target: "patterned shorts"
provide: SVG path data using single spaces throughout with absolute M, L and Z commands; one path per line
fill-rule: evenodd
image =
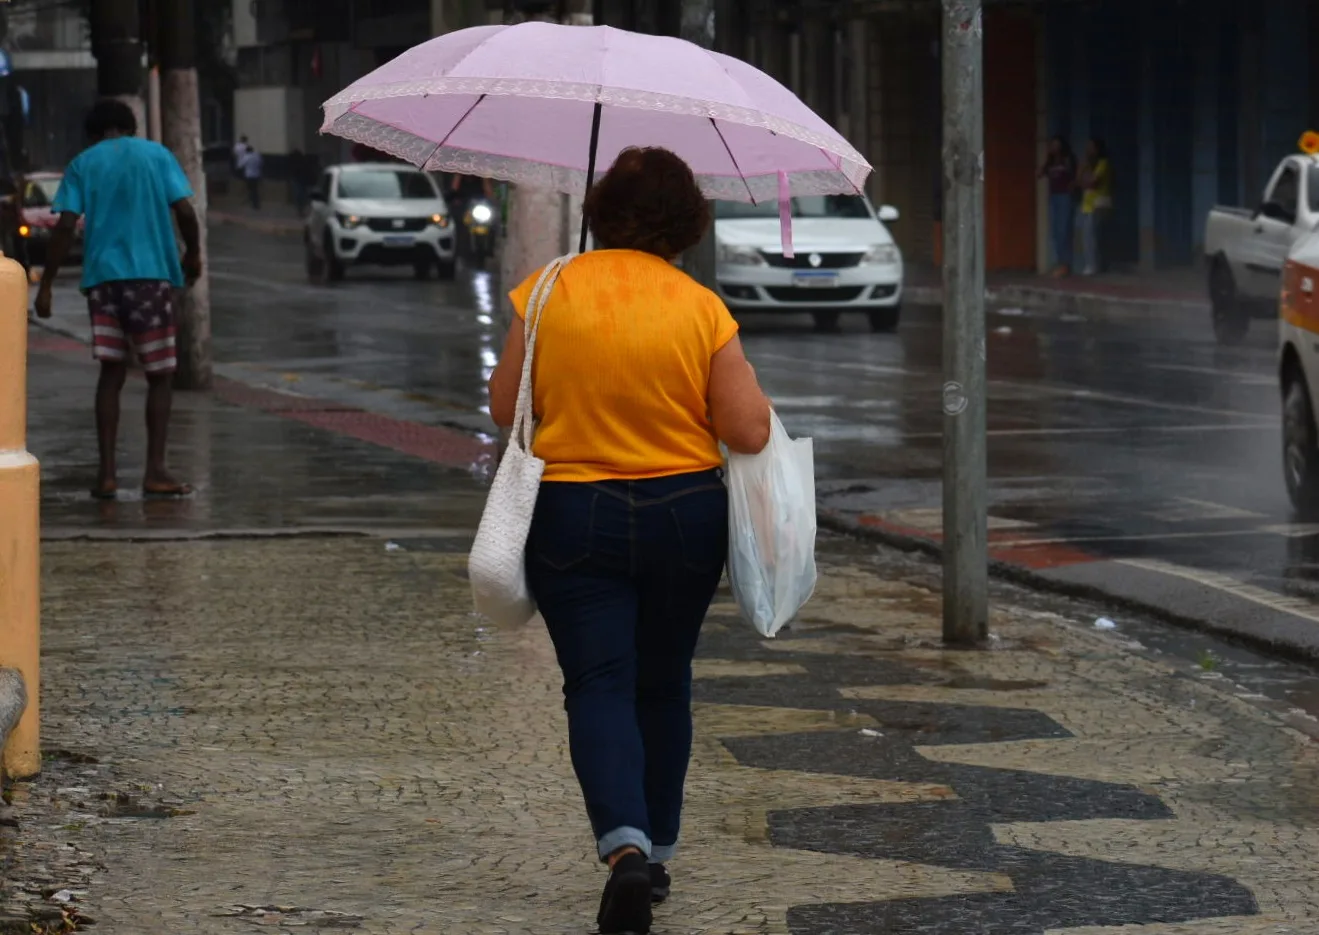
M 93 330 L 93 355 L 96 360 L 111 362 L 128 361 L 130 349 L 147 374 L 170 374 L 177 370 L 175 288 L 169 281 L 141 280 L 107 282 L 91 288 L 87 295 Z

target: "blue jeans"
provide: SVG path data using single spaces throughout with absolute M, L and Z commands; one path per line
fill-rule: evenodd
M 656 862 L 671 859 L 677 844 L 686 775 L 692 744 L 691 665 L 703 621 L 723 574 L 728 545 L 728 499 L 719 470 L 649 480 L 588 483 L 542 483 L 526 551 L 529 585 L 548 628 L 563 675 L 570 751 L 602 860 L 621 847 L 634 846 Z
M 1054 193 L 1049 195 L 1048 206 L 1053 262 L 1054 266 L 1071 268 L 1073 259 L 1073 239 L 1075 231 L 1074 220 L 1074 199 L 1072 193 Z

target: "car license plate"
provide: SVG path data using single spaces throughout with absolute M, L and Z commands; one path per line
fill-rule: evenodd
M 385 245 L 391 247 L 409 247 L 414 245 L 415 241 L 415 237 L 408 235 L 394 235 L 383 238 Z
M 802 271 L 793 274 L 793 286 L 804 288 L 832 288 L 838 285 L 838 273 L 827 271 Z

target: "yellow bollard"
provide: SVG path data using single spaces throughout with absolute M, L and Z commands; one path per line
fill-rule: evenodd
M 26 449 L 26 391 L 28 279 L 21 265 L 10 258 L 0 257 L 0 667 L 16 668 L 23 676 L 29 704 L 3 750 L 3 771 L 11 777 L 24 778 L 38 774 L 41 764 L 39 741 L 39 463 Z

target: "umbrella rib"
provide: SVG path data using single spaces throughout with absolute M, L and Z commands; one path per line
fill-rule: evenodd
M 710 123 L 715 130 L 728 155 L 734 167 L 738 173 L 746 188 L 752 205 L 757 205 L 758 203 L 745 176 L 740 167 L 735 156 L 732 151 L 730 146 L 722 133 L 714 117 L 709 117 Z
M 467 118 L 486 97 L 486 93 L 482 93 L 476 100 L 450 129 L 443 139 L 437 144 L 432 152 L 421 165 L 421 168 L 425 169 L 425 167 L 443 147 Z

